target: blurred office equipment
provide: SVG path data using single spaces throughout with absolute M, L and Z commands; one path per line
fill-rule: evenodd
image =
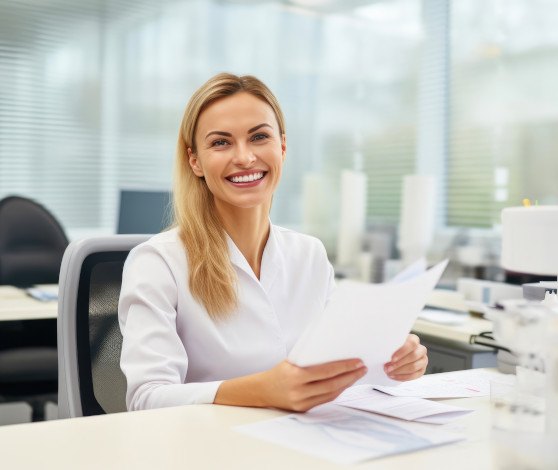
M 404 265 L 408 265 L 420 258 L 426 256 L 432 242 L 434 231 L 435 205 L 435 177 L 426 175 L 406 175 L 403 180 L 403 191 L 400 216 L 400 225 L 398 245 Z
M 394 257 L 396 233 L 396 226 L 384 224 L 384 225 L 377 224 L 369 228 L 364 236 L 362 245 L 363 251 L 361 254 L 361 280 L 377 283 L 383 282 L 389 278 L 385 276 L 386 262 Z M 398 273 L 401 269 L 394 269 Z
M 558 301 L 555 293 L 546 292 L 544 302 L 522 300 L 504 302 L 504 311 L 491 310 L 490 313 L 495 323 L 495 337 L 512 351 L 517 359 L 518 365 L 529 368 L 543 369 L 546 375 L 546 388 L 545 393 L 547 422 L 546 427 L 547 433 L 558 437 Z M 538 206 L 532 207 L 528 204 L 524 207 L 505 208 L 502 212 L 502 266 L 510 271 L 556 276 L 558 272 L 558 251 L 555 247 L 558 236 L 558 206 Z
M 558 206 L 532 206 L 528 207 L 517 207 L 507 208 L 502 211 L 502 254 L 501 263 L 504 268 L 510 271 L 546 276 L 558 277 L 558 251 L 556 247 L 558 239 Z
M 60 277 L 58 334 L 59 354 L 59 397 L 58 401 L 59 417 L 64 418 L 112 413 L 126 410 L 125 402 L 126 380 L 119 366 L 122 338 L 118 323 L 118 303 L 120 292 L 123 266 L 129 252 L 135 246 L 148 239 L 148 235 L 115 235 L 84 239 L 71 243 L 65 253 L 62 264 Z
M 313 172 L 315 173 L 305 173 L 303 177 L 302 198 L 302 232 L 319 238 L 324 244 L 328 252 L 334 252 L 337 226 L 337 219 L 334 214 L 336 210 L 334 196 L 331 189 L 332 183 L 332 179 L 321 173 Z
M 0 284 L 10 284 L 16 286 L 28 286 L 39 283 L 44 284 L 57 283 L 62 256 L 68 244 L 68 240 L 60 224 L 48 210 L 37 202 L 23 197 L 11 196 L 0 201 Z M 57 388 L 56 324 L 54 320 L 43 320 L 3 322 L 0 328 L 0 398 L 9 401 L 24 399 L 32 405 L 34 410 L 34 419 L 40 419 L 45 399 L 51 399 Z
M 558 271 L 558 250 L 554 249 L 558 235 L 558 206 L 531 206 L 528 200 L 526 206 L 505 208 L 502 212 L 502 245 L 501 266 L 516 279 L 527 278 L 531 276 L 549 276 L 556 278 Z M 498 365 L 500 370 L 514 372 L 517 365 L 522 361 L 521 355 L 523 348 L 520 343 L 514 344 L 509 336 L 502 337 L 502 331 L 500 323 L 510 320 L 495 310 L 488 311 L 495 321 L 495 330 L 500 329 L 500 337 L 495 338 L 511 350 L 508 354 L 501 350 L 498 354 Z M 542 282 L 536 283 L 523 284 L 523 297 L 527 300 L 543 300 L 548 292 L 555 297 L 556 282 Z M 519 308 L 510 303 L 510 309 L 515 312 L 518 324 L 512 331 L 519 337 L 523 337 L 520 325 L 520 319 L 524 317 L 523 307 Z M 558 364 L 554 364 L 554 374 L 558 373 Z M 525 319 L 525 333 L 529 324 Z M 540 345 L 543 338 L 539 338 L 536 344 Z
M 170 224 L 172 219 L 172 210 L 171 212 L 172 197 L 170 192 L 162 191 L 136 190 L 121 190 L 117 233 L 120 234 L 155 234 L 160 232 L 167 228 Z
M 471 278 L 458 278 L 457 283 L 457 291 L 463 295 L 467 307 L 469 311 L 480 313 L 484 312 L 485 307 L 490 307 L 495 306 L 504 300 L 515 299 L 521 299 L 523 296 L 522 288 L 520 286 L 499 282 L 489 281 Z
M 366 185 L 367 179 L 365 174 L 359 171 L 343 170 L 341 173 L 341 192 L 339 226 L 336 265 L 342 267 L 351 267 L 355 268 L 358 264 L 359 256 L 361 252 L 365 227 L 366 209 Z

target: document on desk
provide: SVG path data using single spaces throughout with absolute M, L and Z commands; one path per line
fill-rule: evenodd
M 416 319 L 442 274 L 447 264 L 447 260 L 438 264 L 427 271 L 400 282 L 381 284 L 373 284 L 350 281 L 340 283 L 322 315 L 315 319 L 303 333 L 288 355 L 288 359 L 293 363 L 300 366 L 308 366 L 342 359 L 361 358 L 368 369 L 368 374 L 359 382 L 383 385 L 391 385 L 399 383 L 388 378 L 383 368 L 397 349 L 402 346 Z
M 474 410 L 454 406 L 421 398 L 411 397 L 401 397 L 393 396 L 374 390 L 373 386 L 365 384 L 351 387 L 344 392 L 333 402 L 342 406 L 380 414 L 409 421 L 413 421 L 434 424 L 445 424 L 455 419 L 464 416 Z
M 503 374 L 496 372 L 479 369 L 466 370 L 426 375 L 418 379 L 402 383 L 396 387 L 386 386 L 374 386 L 374 388 L 390 395 L 400 397 L 441 398 L 463 398 L 489 396 L 490 392 L 490 381 L 506 382 L 513 383 L 515 376 Z
M 25 290 L 28 295 L 37 300 L 45 302 L 58 300 L 59 289 L 57 284 L 52 285 L 37 285 L 34 287 L 26 288 Z
M 464 439 L 462 435 L 447 431 L 427 424 L 411 423 L 338 406 L 330 403 L 315 408 L 305 414 L 293 414 L 270 420 L 236 427 L 234 429 L 247 435 L 341 464 L 352 464 L 370 459 L 417 450 L 454 442 Z

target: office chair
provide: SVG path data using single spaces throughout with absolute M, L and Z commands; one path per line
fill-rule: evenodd
M 59 378 L 58 407 L 59 418 L 86 416 L 125 411 L 126 380 L 120 368 L 120 356 L 122 340 L 118 322 L 118 303 L 120 292 L 123 266 L 129 252 L 135 246 L 148 239 L 150 235 L 115 235 L 85 239 L 70 243 L 63 257 L 60 275 L 58 317 L 58 356 Z
M 60 224 L 46 208 L 31 199 L 15 196 L 11 196 L 0 200 L 0 283 L 23 287 L 35 284 L 46 284 L 57 283 L 63 253 L 68 244 L 68 240 Z M 33 406 L 33 419 L 41 419 L 43 406 L 47 400 L 54 399 L 57 389 L 56 320 L 32 320 L 34 321 L 3 322 L 0 328 L 0 401 L 10 401 L 22 399 L 27 401 Z
M 0 202 L 0 284 L 8 284 L 16 286 L 25 287 L 35 284 L 57 284 L 60 267 L 63 254 L 68 244 L 68 240 L 60 224 L 52 214 L 44 207 L 33 200 L 17 196 L 4 197 Z

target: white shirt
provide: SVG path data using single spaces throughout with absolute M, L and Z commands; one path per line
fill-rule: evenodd
M 193 298 L 188 288 L 188 267 L 184 248 L 176 229 L 156 235 L 132 250 L 125 263 L 119 306 L 119 320 L 123 337 L 121 367 L 127 379 L 126 403 L 129 410 L 135 410 L 198 403 L 213 403 L 218 388 L 223 380 L 268 370 L 286 358 L 297 339 L 313 317 L 322 313 L 334 287 L 333 270 L 322 243 L 318 239 L 272 225 L 263 254 L 259 281 L 233 241 L 228 237 L 229 253 L 238 278 L 238 308 L 226 319 L 213 321 L 203 306 Z

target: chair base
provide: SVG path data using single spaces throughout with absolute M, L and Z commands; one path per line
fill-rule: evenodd
M 45 407 L 48 402 L 52 402 L 57 403 L 57 393 L 42 393 L 44 394 L 30 395 L 0 395 L 0 403 L 24 402 L 29 404 L 32 409 L 32 422 L 43 421 L 45 420 Z

